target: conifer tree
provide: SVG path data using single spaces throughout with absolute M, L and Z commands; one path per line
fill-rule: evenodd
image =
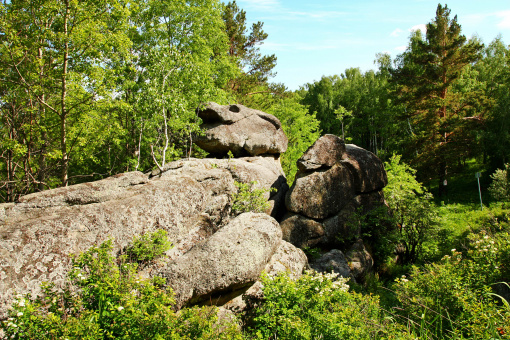
M 239 75 L 229 81 L 228 87 L 236 97 L 237 101 L 246 105 L 259 107 L 259 103 L 255 102 L 253 96 L 259 94 L 281 93 L 285 91 L 285 87 L 281 84 L 270 84 L 269 79 L 275 76 L 273 70 L 276 65 L 276 55 L 262 55 L 259 46 L 267 39 L 268 35 L 263 29 L 263 22 L 258 21 L 252 24 L 251 30 L 248 30 L 246 23 L 246 11 L 240 9 L 235 0 L 225 5 L 223 13 L 223 19 L 229 41 L 229 54 L 235 61 L 241 71 Z
M 400 100 L 405 106 L 405 119 L 409 119 L 413 134 L 409 145 L 415 152 L 413 161 L 423 174 L 439 179 L 439 195 L 445 194 L 447 182 L 447 173 L 452 161 L 469 155 L 469 151 L 474 141 L 473 132 L 476 124 L 482 120 L 481 112 L 475 109 L 481 99 L 478 93 L 466 91 L 455 87 L 467 66 L 479 59 L 483 45 L 474 39 L 469 41 L 461 33 L 461 28 L 456 16 L 451 19 L 449 7 L 439 4 L 436 11 L 436 17 L 426 25 L 427 31 L 424 40 L 420 32 L 416 32 L 412 35 L 409 47 L 398 59 L 396 69 L 392 70 L 393 80 L 397 83 Z M 433 173 L 426 172 L 431 169 Z

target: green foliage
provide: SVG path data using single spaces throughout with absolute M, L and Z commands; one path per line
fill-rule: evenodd
M 400 163 L 400 156 L 393 155 L 389 162 L 384 163 L 388 177 L 388 184 L 384 189 L 385 197 L 391 212 L 398 226 L 400 235 L 400 241 L 404 247 L 401 253 L 403 263 L 413 262 L 417 260 L 422 250 L 422 246 L 426 239 L 433 237 L 434 227 L 436 219 L 436 214 L 434 208 L 431 194 L 416 180 L 415 175 L 416 171 L 404 163 Z
M 306 255 L 309 260 L 313 260 L 317 259 L 321 257 L 322 253 L 321 249 L 316 247 L 310 247 L 306 246 L 302 248 L 303 251 Z
M 401 118 L 412 126 L 411 134 L 407 135 L 407 144 L 406 157 L 419 167 L 423 177 L 431 177 L 439 180 L 440 197 L 446 192 L 447 171 L 458 158 L 470 156 L 470 152 L 475 150 L 476 140 L 474 131 L 479 130 L 485 94 L 464 82 L 462 86 L 458 86 L 462 75 L 471 65 L 480 59 L 483 46 L 477 39 L 468 40 L 461 33 L 461 27 L 457 21 L 457 17 L 450 18 L 450 8 L 438 4 L 436 12 L 436 16 L 428 25 L 424 38 L 420 31 L 413 33 L 408 49 L 397 58 L 396 68 L 392 70 L 392 81 L 397 85 L 398 101 L 404 106 L 405 112 Z
M 455 249 L 451 249 L 451 255 L 445 255 L 440 262 L 428 265 L 421 269 L 415 267 L 412 271 L 409 278 L 405 277 L 398 279 L 395 287 L 397 296 L 402 305 L 402 316 L 412 330 L 426 338 L 447 338 L 452 339 L 467 338 L 485 339 L 498 338 L 508 332 L 508 326 L 510 322 L 510 310 L 503 305 L 498 305 L 491 292 L 491 286 L 503 277 L 501 269 L 506 267 L 510 244 L 507 232 L 494 237 L 486 233 L 470 235 L 470 246 L 465 255 Z
M 308 114 L 308 109 L 299 103 L 300 98 L 297 94 L 291 97 L 279 100 L 276 104 L 272 106 L 268 112 L 274 115 L 280 120 L 283 130 L 288 138 L 288 144 L 287 151 L 281 155 L 281 163 L 289 185 L 293 183 L 297 169 L 297 161 L 303 154 L 320 136 L 319 123 L 314 114 Z
M 342 136 L 346 142 L 352 143 L 369 150 L 380 156 L 388 152 L 393 142 L 393 135 L 398 133 L 398 129 L 394 125 L 394 106 L 389 96 L 388 79 L 389 75 L 382 65 L 385 65 L 385 55 L 380 56 L 381 66 L 378 72 L 370 71 L 362 73 L 359 68 L 350 68 L 340 75 L 324 77 L 319 81 L 307 84 L 300 92 L 303 98 L 302 103 L 308 106 L 310 114 L 315 114 L 320 123 L 321 132 Z
M 284 274 L 272 278 L 267 276 L 262 277 L 264 300 L 255 311 L 250 330 L 251 338 L 260 339 L 377 339 L 383 338 L 390 339 L 411 339 L 403 327 L 393 322 L 380 308 L 377 297 L 348 292 L 347 279 L 335 277 L 338 274 L 319 274 L 311 272 L 294 281 Z
M 271 187 L 271 191 L 263 188 L 258 188 L 258 183 L 254 181 L 247 183 L 237 182 L 236 180 L 235 184 L 238 190 L 237 192 L 232 195 L 233 202 L 232 203 L 232 214 L 235 216 L 245 212 L 257 212 L 259 213 L 266 212 L 266 210 L 270 208 L 270 204 L 267 199 L 266 196 L 267 193 L 277 189 Z
M 229 42 L 228 51 L 229 56 L 239 68 L 240 72 L 236 75 L 228 80 L 227 87 L 231 92 L 237 102 L 253 108 L 266 109 L 270 106 L 275 97 L 280 97 L 286 89 L 282 84 L 271 84 L 267 81 L 275 75 L 273 71 L 277 59 L 275 55 L 261 55 L 259 46 L 267 39 L 268 34 L 263 31 L 263 22 L 259 21 L 253 23 L 250 30 L 246 27 L 246 11 L 240 9 L 235 0 L 225 4 L 223 8 L 222 18 L 225 25 L 226 34 Z
M 492 182 L 489 188 L 489 191 L 493 198 L 499 201 L 510 201 L 510 173 L 509 164 L 505 164 L 505 169 L 497 169 L 491 176 Z
M 5 155 L 0 161 L 0 199 L 13 202 L 22 194 L 99 178 L 121 172 L 136 170 L 146 171 L 175 159 L 191 155 L 195 151 L 192 144 L 201 124 L 194 111 L 200 104 L 209 101 L 226 102 L 228 95 L 225 89 L 228 80 L 236 76 L 240 68 L 228 55 L 228 42 L 222 17 L 222 5 L 216 0 L 170 1 L 138 0 L 126 2 L 114 0 L 82 1 L 67 1 L 45 0 L 37 2 L 23 0 L 0 4 L 0 91 L 2 98 L 0 109 L 0 154 Z
M 171 289 L 165 287 L 163 279 L 156 277 L 152 279 L 143 279 L 137 272 L 137 264 L 123 261 L 112 256 L 112 241 L 109 240 L 97 247 L 92 248 L 73 259 L 73 268 L 69 276 L 69 281 L 61 292 L 50 285 L 43 286 L 43 295 L 35 299 L 19 296 L 7 320 L 1 323 L 1 328 L 8 338 L 17 339 L 173 339 L 240 339 L 241 335 L 234 323 L 218 322 L 216 308 L 207 307 L 187 309 L 176 315 L 172 308 L 173 302 Z
M 161 256 L 172 247 L 172 243 L 168 239 L 166 230 L 159 230 L 154 232 L 140 235 L 135 237 L 131 245 L 125 249 L 126 254 L 131 262 L 138 262 L 143 263 L 152 261 Z

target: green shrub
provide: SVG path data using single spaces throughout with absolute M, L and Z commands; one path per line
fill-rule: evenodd
M 508 251 L 510 244 L 507 234 L 496 238 L 492 237 L 485 233 L 470 235 L 471 245 L 465 256 L 453 248 L 451 255 L 445 255 L 440 262 L 427 265 L 421 269 L 415 267 L 409 276 L 398 279 L 395 287 L 398 299 L 401 303 L 401 314 L 403 322 L 414 332 L 424 338 L 468 339 L 498 339 L 504 333 L 508 333 L 510 322 L 510 310 L 504 305 L 498 305 L 492 294 L 492 285 L 502 278 L 502 268 L 506 267 L 508 262 Z
M 268 192 L 277 190 L 273 188 L 269 190 L 262 188 L 258 188 L 258 183 L 254 181 L 247 183 L 237 182 L 236 180 L 235 184 L 238 189 L 238 192 L 232 195 L 233 200 L 232 205 L 232 214 L 235 216 L 240 214 L 244 212 L 264 212 L 270 208 L 270 204 L 265 197 L 265 194 Z
M 334 274 L 320 274 L 308 272 L 295 282 L 286 275 L 280 275 L 272 278 L 268 276 L 262 277 L 264 300 L 256 310 L 250 330 L 250 337 L 257 339 L 336 339 L 412 339 L 403 327 L 392 321 L 388 314 L 379 308 L 377 297 L 349 292 L 346 283 L 346 279 L 341 278 L 337 280 Z
M 135 236 L 131 246 L 126 248 L 125 252 L 128 257 L 130 262 L 138 262 L 143 263 L 152 261 L 161 256 L 172 247 L 172 243 L 168 239 L 166 230 L 159 230 L 154 232 L 143 234 L 140 236 Z
M 385 167 L 388 175 L 388 184 L 384 189 L 385 198 L 389 206 L 398 228 L 400 235 L 400 242 L 404 249 L 400 255 L 402 263 L 410 263 L 414 262 L 422 255 L 423 245 L 426 241 L 434 236 L 436 223 L 437 218 L 433 203 L 433 197 L 415 178 L 416 171 L 404 163 L 400 163 L 400 156 L 393 155 L 389 162 L 385 163 Z
M 505 170 L 500 169 L 496 170 L 494 174 L 491 174 L 492 182 L 489 188 L 489 191 L 493 198 L 499 201 L 510 201 L 510 173 L 509 164 L 505 164 Z
M 93 247 L 72 260 L 73 268 L 69 275 L 69 282 L 60 291 L 51 285 L 44 285 L 42 296 L 33 299 L 28 295 L 24 297 L 19 296 L 7 320 L 0 325 L 7 338 L 20 339 L 240 339 L 241 335 L 235 323 L 219 323 L 215 312 L 208 307 L 188 309 L 178 314 L 172 310 L 173 302 L 172 291 L 164 286 L 164 280 L 160 278 L 142 279 L 137 272 L 138 264 L 120 261 L 112 255 L 112 241 L 110 240 L 97 247 Z

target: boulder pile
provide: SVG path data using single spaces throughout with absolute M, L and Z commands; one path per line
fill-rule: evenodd
M 70 255 L 82 252 L 111 238 L 116 252 L 127 247 L 135 236 L 163 229 L 174 246 L 161 261 L 144 269 L 143 276 L 163 276 L 175 292 L 176 308 L 197 303 L 224 305 L 235 311 L 244 310 L 249 299 L 260 297 L 261 285 L 258 280 L 263 270 L 272 275 L 285 271 L 297 279 L 309 264 L 301 248 L 334 244 L 338 237 L 353 238 L 350 248 L 335 251 L 310 266 L 322 271 L 335 270 L 345 276 L 362 277 L 370 268 L 371 258 L 359 237 L 359 232 L 348 220 L 359 207 L 365 210 L 383 202 L 382 190 L 387 180 L 381 161 L 372 153 L 352 145 L 347 145 L 335 135 L 324 135 L 298 160 L 299 172 L 289 191 L 278 155 L 286 150 L 287 140 L 280 123 L 274 116 L 239 105 L 220 106 L 210 102 L 198 115 L 203 119 L 206 134 L 196 143 L 212 155 L 221 156 L 230 152 L 242 158 L 184 159 L 168 163 L 165 167 L 146 174 L 139 172 L 121 174 L 92 183 L 85 183 L 22 196 L 17 203 L 0 204 L 0 318 L 4 317 L 15 294 L 41 294 L 41 282 L 54 282 L 57 287 L 65 282 L 71 265 Z M 233 195 L 239 190 L 235 183 L 254 183 L 265 190 L 264 198 L 271 204 L 265 213 L 246 212 L 236 217 L 231 214 Z

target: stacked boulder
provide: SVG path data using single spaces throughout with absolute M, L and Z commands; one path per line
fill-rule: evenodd
M 387 181 L 381 161 L 372 153 L 352 145 L 347 145 L 335 135 L 324 135 L 298 161 L 299 171 L 289 192 L 278 155 L 287 149 L 287 139 L 276 117 L 238 105 L 221 106 L 210 102 L 198 113 L 204 122 L 205 135 L 196 143 L 212 155 L 224 157 L 230 152 L 242 158 L 227 158 L 185 159 L 169 163 L 162 169 L 145 174 L 138 172 L 121 174 L 95 182 L 54 189 L 21 197 L 17 203 L 0 204 L 0 318 L 4 317 L 15 293 L 39 295 L 41 282 L 55 283 L 57 287 L 64 285 L 72 262 L 69 255 L 80 253 L 111 238 L 117 253 L 129 245 L 134 236 L 163 229 L 174 246 L 164 258 L 144 269 L 144 276 L 162 275 L 175 292 L 176 308 L 195 303 L 226 304 L 231 310 L 243 310 L 250 298 L 260 297 L 261 284 L 257 281 L 263 270 L 272 275 L 287 271 L 297 279 L 308 265 L 304 252 L 298 248 L 334 245 L 339 237 L 353 240 L 350 248 L 334 251 L 310 265 L 320 271 L 328 271 L 332 268 L 346 276 L 361 277 L 370 266 L 371 258 L 359 236 L 359 230 L 348 221 L 359 207 L 366 211 L 384 202 L 381 190 Z M 233 194 L 237 192 L 236 182 L 254 183 L 266 190 L 265 197 L 271 204 L 265 214 L 248 212 L 235 217 L 231 216 Z
M 176 307 L 194 303 L 211 302 L 221 304 L 244 292 L 256 282 L 262 271 L 284 271 L 292 267 L 298 276 L 308 263 L 303 251 L 282 240 L 281 229 L 273 216 L 279 215 L 284 208 L 285 193 L 288 188 L 278 157 L 270 152 L 284 152 L 286 145 L 285 135 L 279 148 L 270 148 L 271 140 L 262 155 L 233 159 L 185 159 L 169 163 L 163 169 L 149 173 L 133 172 L 118 175 L 98 181 L 49 190 L 21 197 L 17 203 L 0 204 L 0 318 L 4 317 L 15 294 L 31 294 L 35 296 L 41 293 L 41 283 L 50 282 L 59 287 L 65 284 L 72 263 L 70 255 L 79 253 L 112 238 L 115 252 L 122 250 L 132 242 L 134 236 L 158 230 L 165 230 L 174 247 L 167 252 L 164 258 L 144 269 L 143 276 L 163 275 L 176 294 Z M 253 181 L 266 190 L 265 198 L 271 203 L 265 214 L 244 213 L 234 218 L 230 215 L 233 194 L 237 191 L 236 182 L 249 183 Z M 244 141 L 244 145 L 250 145 L 249 149 L 262 149 Z M 275 117 L 267 115 L 269 120 L 279 124 Z M 264 128 L 264 124 L 254 129 Z
M 325 135 L 317 140 L 298 161 L 299 170 L 294 183 L 287 193 L 286 198 L 286 205 L 288 212 L 281 222 L 281 226 L 284 239 L 298 247 L 334 247 L 341 243 L 350 245 L 346 250 L 351 253 L 351 258 L 367 258 L 368 253 L 359 239 L 361 230 L 359 224 L 352 220 L 359 208 L 363 214 L 384 203 L 383 188 L 387 183 L 387 177 L 382 163 L 378 157 L 366 150 L 351 144 L 344 145 L 343 140 L 333 135 Z M 342 274 L 346 272 L 339 269 Z

